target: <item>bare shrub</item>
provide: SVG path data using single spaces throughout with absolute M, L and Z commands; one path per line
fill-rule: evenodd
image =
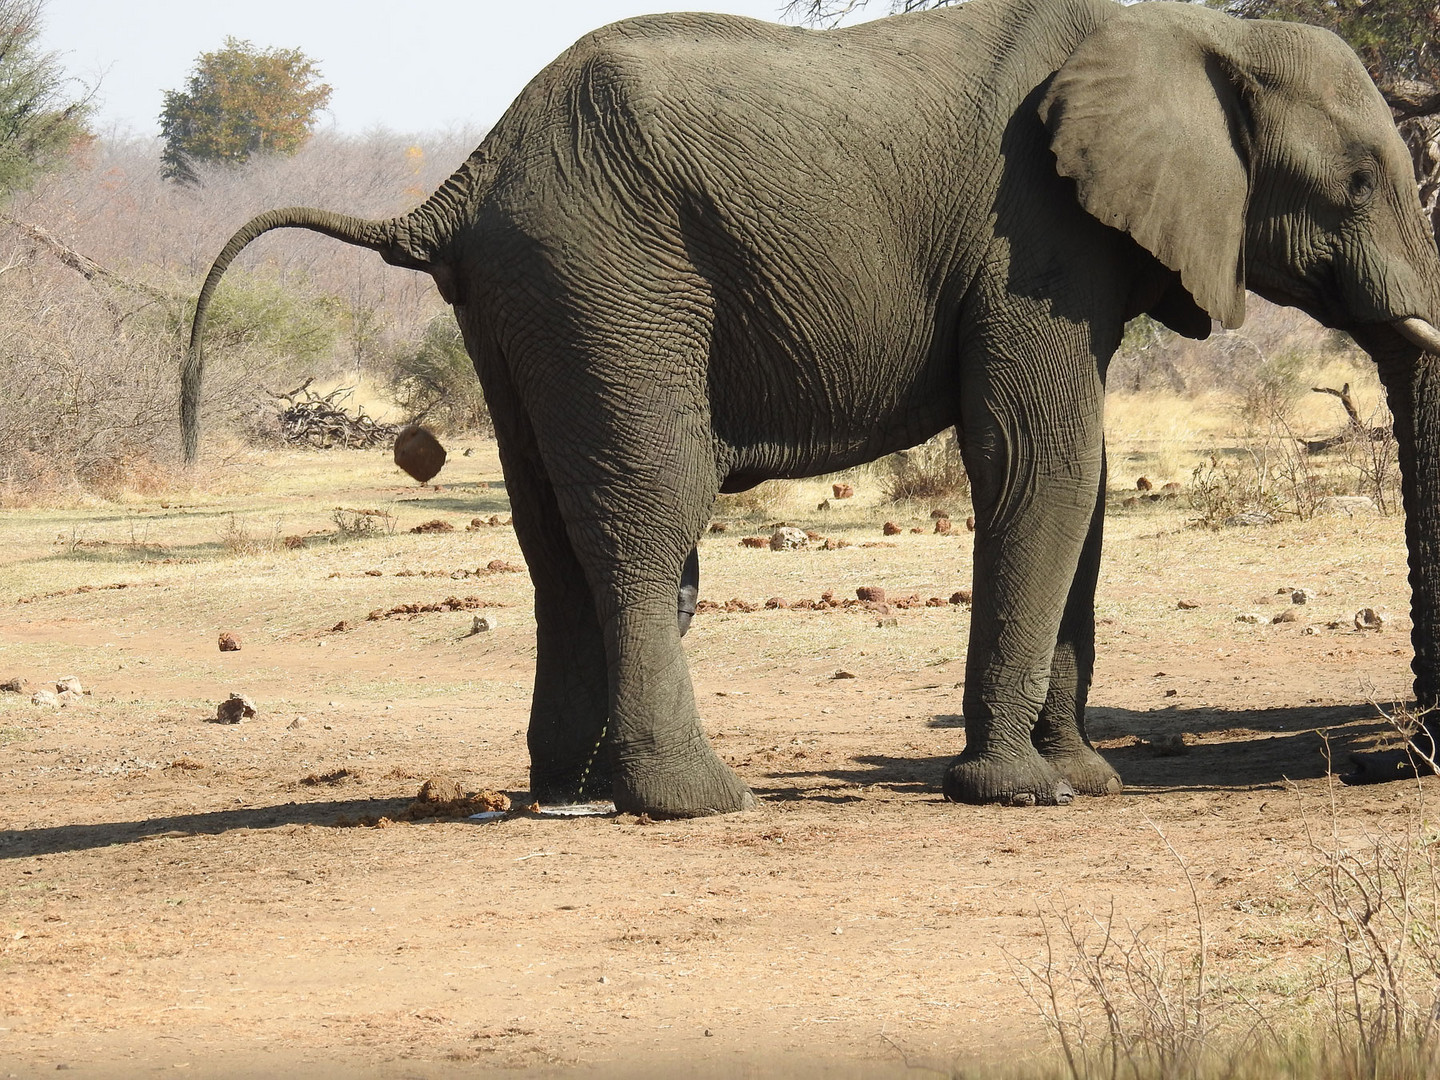
M 336 507 L 332 515 L 332 519 L 336 527 L 338 537 L 343 540 L 367 539 L 384 535 L 393 535 L 396 528 L 395 518 L 389 512 L 373 509 L 352 509 Z
M 256 531 L 232 513 L 227 516 L 226 526 L 221 534 L 221 544 L 226 553 L 236 556 L 252 556 L 272 553 L 280 547 L 280 522 L 276 521 L 268 533 Z
M 392 391 L 410 423 L 424 421 L 442 431 L 491 432 L 493 426 L 473 362 L 466 349 L 458 325 L 449 313 L 438 315 L 428 324 L 418 345 L 397 350 L 393 360 Z
M 915 448 L 890 456 L 891 475 L 882 481 L 883 496 L 888 502 L 917 501 L 930 501 L 968 496 L 970 487 L 955 429 L 951 428 Z

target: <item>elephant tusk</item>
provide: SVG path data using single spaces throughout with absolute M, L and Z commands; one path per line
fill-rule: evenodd
M 1431 353 L 1440 354 L 1440 330 L 1426 320 L 1416 317 L 1410 317 L 1397 321 L 1394 325 L 1396 330 L 1411 343 Z

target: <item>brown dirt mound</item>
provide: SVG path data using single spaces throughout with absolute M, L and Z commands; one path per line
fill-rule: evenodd
M 500 603 L 487 601 L 475 596 L 469 596 L 462 598 L 452 596 L 436 603 L 411 603 L 398 605 L 389 609 L 376 609 L 367 615 L 368 622 L 394 617 L 412 617 L 423 614 L 467 610 L 478 610 L 490 607 L 506 606 Z
M 413 534 L 447 533 L 454 531 L 454 525 L 441 519 L 434 519 L 411 528 L 409 532 Z

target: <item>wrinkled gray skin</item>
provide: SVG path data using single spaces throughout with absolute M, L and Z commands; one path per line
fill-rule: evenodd
M 974 604 L 964 695 L 966 746 L 944 777 L 951 800 L 1049 804 L 1120 789 L 1119 777 L 1089 746 L 1082 721 L 1093 661 L 1093 608 L 1103 509 L 1102 399 L 1105 369 L 1128 320 L 1146 311 L 1191 337 L 1243 321 L 1246 287 L 1352 334 L 1377 359 L 1399 433 L 1414 596 L 1417 694 L 1436 698 L 1440 395 L 1432 349 L 1440 348 L 1440 261 L 1421 216 L 1407 156 L 1382 100 L 1351 51 L 1326 31 L 1275 22 L 1242 23 L 1203 8 L 1158 2 L 1123 8 L 1104 0 L 976 0 L 960 6 L 821 33 L 714 15 L 654 16 L 618 23 L 586 36 L 534 79 L 471 158 L 426 204 L 399 219 L 375 223 L 309 210 L 280 210 L 253 220 L 225 248 L 202 292 L 182 394 L 186 456 L 195 457 L 204 309 L 224 267 L 247 241 L 271 227 L 306 227 L 376 250 L 391 263 L 430 272 L 458 318 L 494 417 L 517 530 L 535 585 L 539 656 L 529 735 L 534 795 L 556 801 L 612 792 L 621 810 L 682 817 L 746 809 L 754 798 L 703 737 L 677 626 L 677 585 L 718 492 L 851 467 L 958 425 L 976 509 Z

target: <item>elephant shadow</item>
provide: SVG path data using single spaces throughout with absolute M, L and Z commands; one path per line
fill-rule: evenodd
M 1332 772 L 1347 772 L 1350 754 L 1401 740 L 1373 704 L 1243 710 L 1204 707 L 1151 710 L 1091 707 L 1087 724 L 1096 746 L 1123 777 L 1128 794 L 1161 794 L 1281 787 L 1289 781 L 1319 779 Z M 864 794 L 848 789 L 878 787 L 900 794 L 940 796 L 942 776 L 954 755 L 916 757 L 864 754 L 852 757 L 844 766 L 807 771 L 772 772 L 750 780 L 758 796 L 771 801 L 848 803 L 862 800 Z M 927 722 L 928 728 L 963 728 L 962 717 L 940 713 Z

